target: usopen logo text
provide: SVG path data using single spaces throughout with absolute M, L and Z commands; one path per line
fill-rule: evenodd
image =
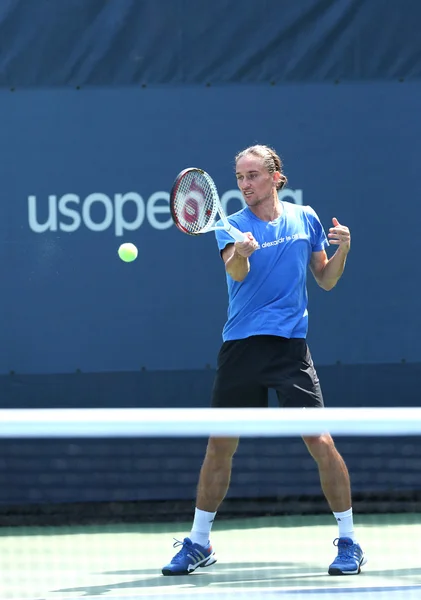
M 74 193 L 66 193 L 61 195 L 51 194 L 46 197 L 40 197 L 34 194 L 28 195 L 28 223 L 31 230 L 39 234 L 50 231 L 74 232 L 84 227 L 94 232 L 100 232 L 113 228 L 115 236 L 120 237 L 128 231 L 135 231 L 146 224 L 157 230 L 165 230 L 173 226 L 169 205 L 169 193 L 165 191 L 157 191 L 153 193 L 146 199 L 136 191 L 122 193 L 106 194 L 102 192 L 94 192 L 84 197 Z M 229 215 L 239 210 L 245 205 L 241 192 L 236 189 L 231 189 L 222 194 L 220 198 L 223 210 Z M 280 199 L 303 205 L 303 190 L 284 189 L 279 192 Z

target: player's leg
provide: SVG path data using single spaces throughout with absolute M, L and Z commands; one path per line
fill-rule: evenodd
M 351 499 L 351 489 L 348 471 L 344 460 L 335 447 L 333 440 L 329 434 L 325 434 L 318 436 L 304 436 L 303 438 L 310 453 L 317 462 L 321 485 L 324 494 L 338 524 L 339 531 L 338 538 L 333 541 L 338 548 L 338 553 L 336 558 L 330 566 L 328 571 L 330 575 L 347 575 L 358 574 L 362 565 L 366 563 L 366 559 L 362 550 L 356 539 L 353 522 L 353 513 Z
M 278 343 L 279 350 L 273 361 L 272 383 L 275 387 L 279 402 L 283 407 L 304 408 L 323 408 L 324 404 L 320 383 L 311 356 L 310 352 L 304 339 L 289 339 Z M 349 474 L 346 466 L 335 446 L 331 436 L 327 433 L 319 436 L 303 436 L 304 441 L 310 453 L 315 460 L 318 466 L 322 489 L 330 507 L 333 512 L 341 512 L 348 511 L 351 506 L 351 495 Z M 349 529 L 348 534 L 354 533 Z
M 211 566 L 217 560 L 209 539 L 216 513 L 228 490 L 231 476 L 232 459 L 238 445 L 238 438 L 230 438 L 210 437 L 208 443 L 206 453 L 200 473 L 197 491 L 196 508 L 190 536 L 175 544 L 181 545 L 180 551 L 162 571 L 163 575 L 180 575 L 189 574 L 199 567 Z M 259 383 L 256 377 L 254 344 L 245 339 L 224 343 L 218 356 L 217 370 L 212 395 L 212 406 L 216 408 L 230 408 L 263 407 L 268 405 L 268 396 L 267 389 Z
M 196 505 L 199 510 L 213 513 L 217 511 L 225 496 L 228 490 L 231 476 L 232 463 L 232 459 L 238 446 L 238 438 L 224 438 L 210 437 L 208 443 L 205 458 L 201 469 L 197 491 L 197 498 Z
M 196 505 L 193 523 L 190 535 L 181 542 L 177 541 L 174 547 L 181 546 L 180 550 L 167 565 L 163 568 L 162 573 L 167 576 L 191 574 L 196 568 L 209 566 L 215 563 L 217 559 L 209 539 L 216 512 L 225 497 L 228 490 L 231 474 L 232 459 L 238 445 L 238 438 L 221 438 L 211 437 L 208 441 L 206 453 L 200 473 L 197 491 Z
M 224 343 L 218 356 L 217 370 L 212 393 L 212 408 L 239 408 L 268 407 L 268 396 L 267 389 L 259 383 L 256 361 L 256 340 L 248 338 Z M 197 509 L 211 512 L 216 512 L 227 493 L 230 481 L 233 456 L 238 446 L 238 438 L 225 438 L 211 437 L 208 442 L 206 454 L 200 474 L 197 496 Z
M 338 539 L 334 542 L 338 547 L 338 556 L 329 568 L 330 575 L 355 574 L 360 573 L 360 568 L 366 561 L 359 545 L 356 541 L 353 523 L 350 480 L 346 464 L 337 450 L 330 434 L 326 433 L 318 436 L 303 436 L 304 441 L 311 455 L 317 463 L 322 490 L 337 521 L 339 529 Z M 319 380 L 306 341 L 302 339 L 291 339 L 284 343 L 279 343 L 279 352 L 278 357 L 273 359 L 272 383 L 276 390 L 280 404 L 285 407 L 302 408 L 323 408 L 324 404 Z
M 303 436 L 303 439 L 311 455 L 317 463 L 322 490 L 333 513 L 342 513 L 351 509 L 351 496 L 350 481 L 348 471 L 344 461 L 335 446 L 332 437 L 328 433 L 318 436 Z M 354 537 L 354 533 L 351 522 L 347 533 L 349 537 Z

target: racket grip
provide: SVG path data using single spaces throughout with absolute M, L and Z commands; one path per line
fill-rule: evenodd
M 229 233 L 229 234 L 235 241 L 242 242 L 246 240 L 244 233 L 240 232 L 239 230 L 232 226 L 226 231 Z

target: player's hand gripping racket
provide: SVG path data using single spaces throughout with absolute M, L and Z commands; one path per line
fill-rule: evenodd
M 230 224 L 222 208 L 215 183 L 208 173 L 198 168 L 187 168 L 178 175 L 173 185 L 170 195 L 170 208 L 172 217 L 175 224 L 182 232 L 192 235 L 198 235 L 214 230 L 225 230 L 236 241 L 242 242 L 246 239 L 244 234 Z M 223 224 L 215 225 L 220 219 Z

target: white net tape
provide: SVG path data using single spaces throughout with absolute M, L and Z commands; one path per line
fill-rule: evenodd
M 235 436 L 263 437 L 315 435 L 327 432 L 332 434 L 360 436 L 369 435 L 421 435 L 421 408 L 405 407 L 397 408 L 335 408 L 313 409 L 213 409 L 209 408 L 135 409 L 0 409 L 0 437 L 6 438 L 15 437 L 27 438 L 40 437 L 102 437 L 160 436 L 165 437 Z

